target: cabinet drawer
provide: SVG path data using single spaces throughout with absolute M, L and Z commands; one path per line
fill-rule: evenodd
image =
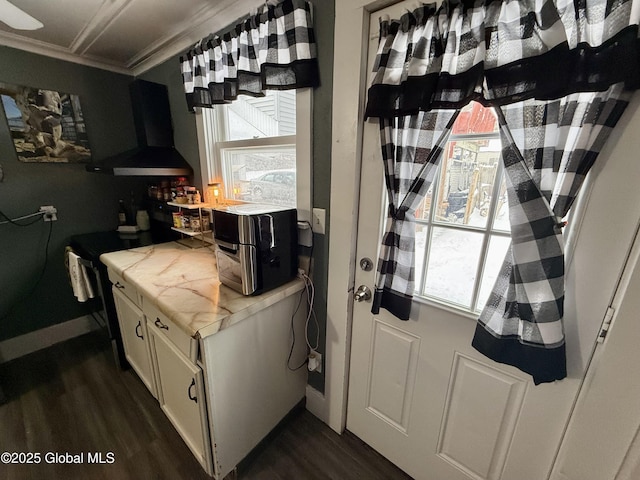
M 136 288 L 130 283 L 125 280 L 119 275 L 110 269 L 108 269 L 108 273 L 109 279 L 112 283 L 114 288 L 123 293 L 136 305 L 140 308 L 142 303 L 138 292 Z
M 171 341 L 187 358 L 195 362 L 196 356 L 197 341 L 182 330 L 172 321 L 145 298 L 143 304 L 143 311 L 149 323 L 154 324 L 164 337 Z

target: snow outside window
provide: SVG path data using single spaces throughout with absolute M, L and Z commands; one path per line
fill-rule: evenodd
M 482 310 L 497 276 L 509 244 L 510 231 L 505 181 L 500 160 L 501 142 L 499 137 L 497 120 L 492 110 L 473 102 L 463 109 L 455 123 L 435 180 L 416 213 L 416 296 L 446 304 L 475 313 Z

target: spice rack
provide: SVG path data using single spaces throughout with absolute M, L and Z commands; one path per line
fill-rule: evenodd
M 211 235 L 211 229 L 203 231 L 202 226 L 202 210 L 211 210 L 211 205 L 206 203 L 188 204 L 179 203 L 169 201 L 166 205 L 177 207 L 181 213 L 184 210 L 198 210 L 199 218 L 201 227 L 199 231 L 195 231 L 191 229 L 183 228 L 172 226 L 171 229 L 181 234 L 181 238 L 178 242 L 191 248 L 198 248 L 213 244 L 213 239 Z

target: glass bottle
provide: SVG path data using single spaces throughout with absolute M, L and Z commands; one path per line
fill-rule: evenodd
M 121 198 L 119 201 L 118 220 L 118 224 L 121 225 L 126 225 L 127 221 L 127 214 L 124 202 Z

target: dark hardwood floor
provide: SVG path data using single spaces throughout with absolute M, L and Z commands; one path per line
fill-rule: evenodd
M 116 368 L 106 339 L 97 333 L 91 333 L 7 363 L 0 365 L 0 382 L 5 398 L 0 407 L 0 452 L 40 453 L 40 464 L 0 464 L 0 479 L 12 480 L 41 479 L 209 479 L 143 384 L 132 371 L 121 372 Z M 406 475 L 349 432 L 339 436 L 306 410 L 301 409 L 288 417 L 239 467 L 237 478 L 250 480 L 362 479 L 366 480 L 409 479 Z M 47 463 L 49 452 L 74 455 L 83 454 L 82 463 Z M 109 461 L 108 452 L 113 452 L 113 463 L 88 464 L 88 452 L 100 453 L 105 461 Z

